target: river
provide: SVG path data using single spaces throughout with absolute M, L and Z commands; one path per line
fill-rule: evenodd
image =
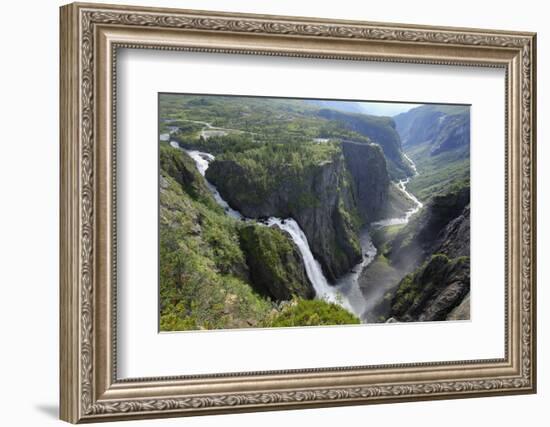
M 209 165 L 215 158 L 212 154 L 196 150 L 182 149 L 177 142 L 172 140 L 170 145 L 186 152 L 194 161 L 199 172 L 205 179 L 207 185 L 215 200 L 224 210 L 226 214 L 238 220 L 255 222 L 257 224 L 268 226 L 277 226 L 289 234 L 302 256 L 307 276 L 315 291 L 317 298 L 338 304 L 359 317 L 362 323 L 367 323 L 367 309 L 372 306 L 365 298 L 360 288 L 358 279 L 361 273 L 375 258 L 377 250 L 372 242 L 367 226 L 361 231 L 359 237 L 362 250 L 362 260 L 346 274 L 337 280 L 332 286 L 325 277 L 320 264 L 314 257 L 305 234 L 297 222 L 292 218 L 269 217 L 266 221 L 259 221 L 251 218 L 247 218 L 238 211 L 230 207 L 213 184 L 206 179 L 205 175 Z M 421 208 L 423 204 L 407 191 L 406 186 L 410 179 L 399 181 L 398 185 L 405 195 L 415 202 L 415 206 L 402 218 L 391 218 L 371 224 L 380 227 L 408 222 L 411 216 Z M 408 158 L 412 165 L 412 161 Z
M 371 223 L 371 226 L 376 228 L 379 227 L 384 227 L 394 225 L 404 224 L 408 223 L 411 217 L 415 214 L 423 207 L 423 203 L 418 200 L 407 188 L 407 185 L 410 181 L 412 177 L 408 177 L 405 179 L 400 180 L 396 183 L 394 183 L 398 188 L 409 200 L 413 202 L 413 207 L 406 212 L 404 216 L 400 217 L 393 218 L 389 218 L 378 221 Z M 414 176 L 418 176 L 418 172 L 415 163 L 403 152 L 404 157 L 410 164 L 414 172 Z

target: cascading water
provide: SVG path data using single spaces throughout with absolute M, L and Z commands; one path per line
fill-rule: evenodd
M 377 250 L 372 241 L 367 227 L 361 231 L 359 236 L 360 244 L 362 251 L 362 258 L 360 262 L 352 268 L 349 272 L 338 279 L 334 287 L 340 294 L 345 295 L 350 303 L 351 310 L 365 323 L 367 322 L 367 313 L 368 303 L 360 288 L 358 279 L 361 273 L 374 259 L 377 253 Z
M 216 202 L 221 206 L 228 215 L 236 219 L 246 221 L 253 221 L 259 225 L 276 226 L 287 232 L 296 245 L 302 256 L 307 276 L 315 290 L 317 298 L 338 304 L 359 317 L 363 323 L 367 323 L 367 312 L 375 302 L 366 300 L 359 286 L 358 279 L 362 271 L 375 258 L 377 250 L 372 242 L 367 227 L 360 234 L 360 243 L 362 250 L 362 260 L 332 286 L 324 275 L 320 264 L 314 257 L 305 234 L 297 222 L 291 218 L 282 219 L 275 217 L 270 217 L 266 220 L 261 222 L 246 217 L 236 210 L 230 207 L 220 194 L 215 186 L 205 179 L 207 186 L 212 193 Z M 372 223 L 371 226 L 378 227 L 407 223 L 411 217 L 424 206 L 406 187 L 411 178 L 410 177 L 395 184 L 416 205 L 400 218 L 391 218 Z M 182 149 L 176 141 L 170 141 L 170 145 L 184 151 L 193 159 L 200 174 L 204 177 L 209 165 L 216 158 L 209 153 L 193 150 Z M 415 165 L 409 157 L 404 154 L 405 158 L 410 162 L 415 174 L 418 174 Z
M 194 160 L 200 174 L 204 177 L 210 162 L 214 160 L 214 156 L 208 153 L 202 152 L 195 150 L 183 150 Z M 213 195 L 215 200 L 224 210 L 228 215 L 236 219 L 242 220 L 244 217 L 241 213 L 231 208 L 227 202 L 222 197 L 215 186 L 205 179 L 207 185 Z M 177 148 L 181 148 L 178 144 L 172 140 L 171 145 Z
M 399 181 L 395 184 L 402 193 L 410 200 L 415 204 L 411 209 L 406 212 L 404 217 L 393 218 L 389 218 L 372 223 L 371 226 L 375 227 L 384 227 L 392 225 L 404 224 L 408 223 L 411 217 L 415 214 L 423 207 L 423 203 L 418 200 L 414 195 L 407 190 L 406 186 L 411 181 L 411 177 L 407 178 Z M 416 166 L 412 160 L 404 153 L 402 154 L 410 164 L 414 172 L 414 176 L 418 176 L 418 172 Z
M 295 220 L 291 218 L 283 219 L 271 217 L 266 220 L 266 225 L 270 226 L 275 225 L 288 233 L 298 248 L 302 256 L 307 275 L 315 290 L 316 296 L 320 299 L 324 299 L 330 302 L 338 303 L 344 306 L 347 310 L 354 311 L 348 298 L 343 295 L 334 287 L 329 284 L 322 271 L 321 265 L 314 257 L 311 251 L 306 235 Z
M 413 170 L 415 176 L 419 175 L 418 174 L 417 168 L 415 163 L 412 160 L 407 154 L 403 152 L 403 155 L 405 159 L 409 162 Z
M 295 220 L 291 218 L 283 219 L 275 217 L 270 217 L 263 222 L 256 222 L 257 224 L 269 226 L 277 226 L 288 233 L 296 245 L 302 256 L 307 275 L 314 288 L 317 298 L 338 304 L 360 316 L 361 313 L 356 313 L 348 297 L 339 292 L 338 287 L 334 287 L 329 284 L 322 271 L 320 264 L 314 257 L 311 251 L 306 235 Z M 211 161 L 215 159 L 214 155 L 196 150 L 181 149 L 184 151 L 194 160 L 198 171 L 204 177 Z M 222 197 L 214 185 L 206 179 L 205 180 L 217 203 L 224 208 L 225 212 L 232 217 L 241 220 L 254 221 L 245 217 L 239 212 L 231 208 L 228 204 Z M 171 145 L 176 148 L 182 149 L 176 141 L 171 141 Z

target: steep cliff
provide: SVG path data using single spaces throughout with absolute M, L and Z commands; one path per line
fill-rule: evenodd
M 386 254 L 395 266 L 405 270 L 423 261 L 433 253 L 447 253 L 451 257 L 469 255 L 469 213 L 470 187 L 464 187 L 446 194 L 434 196 L 425 208 L 402 229 L 396 235 L 388 245 Z
M 399 321 L 429 321 L 444 320 L 456 307 L 460 305 L 470 290 L 470 257 L 461 257 L 450 259 L 441 253 L 433 256 L 424 264 L 413 273 L 409 274 L 403 278 L 392 301 L 391 312 L 391 317 Z
M 250 273 L 251 282 L 258 293 L 277 301 L 289 300 L 294 296 L 310 299 L 315 298 L 315 292 L 307 277 L 302 257 L 298 249 L 290 237 L 276 226 L 269 227 L 251 224 L 240 227 L 239 234 L 241 248 L 245 254 Z
M 357 207 L 364 223 L 369 223 L 380 219 L 385 212 L 385 207 L 388 202 L 388 194 L 390 182 L 387 170 L 385 157 L 379 146 L 375 144 L 360 143 L 348 141 L 342 143 L 343 152 L 347 168 L 351 175 L 354 186 L 356 197 Z
M 375 143 L 380 145 L 386 158 L 388 164 L 387 168 L 392 179 L 403 178 L 412 174 L 413 172 L 409 162 L 407 162 L 402 153 L 400 136 L 396 130 L 394 121 L 388 117 L 380 117 L 363 114 L 347 113 L 335 110 L 327 109 L 321 109 L 318 113 L 319 116 L 329 120 L 335 120 L 341 123 L 348 129 L 358 133 L 367 137 Z
M 241 155 L 213 161 L 205 174 L 207 179 L 215 185 L 228 203 L 247 217 L 256 218 L 275 216 L 283 218 L 292 217 L 297 221 L 306 234 L 313 254 L 320 263 L 327 278 L 333 280 L 343 274 L 359 261 L 361 254 L 357 233 L 360 221 L 356 206 L 352 184 L 340 149 L 328 151 L 319 160 L 313 160 L 303 148 L 300 152 L 301 158 L 298 166 L 293 169 L 289 166 L 290 162 L 296 161 L 296 152 L 286 153 L 280 156 L 262 153 L 252 158 L 254 153 L 246 152 Z
M 469 132 L 462 132 L 469 129 L 469 107 L 460 105 L 425 105 L 410 110 L 407 112 L 399 114 L 394 117 L 396 128 L 401 138 L 404 147 L 408 147 L 427 142 L 431 144 L 434 148 L 440 146 L 446 140 L 454 140 L 459 134 L 460 137 L 456 144 L 449 144 L 449 149 L 451 145 L 469 144 Z M 457 129 L 462 127 L 462 131 Z
M 391 317 L 401 321 L 424 320 L 441 320 L 442 316 L 448 315 L 453 319 L 469 319 L 469 304 L 461 304 L 469 290 L 470 219 L 470 188 L 466 187 L 443 195 L 434 196 L 428 204 L 405 226 L 392 226 L 372 231 L 373 240 L 379 249 L 378 257 L 360 274 L 359 285 L 366 299 L 371 301 L 369 321 L 382 322 Z M 454 280 L 457 267 L 460 271 L 461 281 Z

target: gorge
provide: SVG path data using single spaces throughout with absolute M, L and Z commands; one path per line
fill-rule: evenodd
M 208 194 L 190 190 L 188 181 L 181 187 L 196 200 L 211 199 L 230 221 L 240 258 L 238 272 L 229 273 L 268 299 L 257 320 L 247 319 L 248 326 L 265 323 L 263 316 L 280 319 L 268 325 L 273 327 L 284 317 L 286 326 L 316 324 L 326 307 L 316 307 L 317 313 L 300 322 L 288 323 L 289 311 L 304 310 L 311 298 L 341 307 L 361 322 L 439 320 L 469 298 L 469 264 L 453 259 L 446 264 L 436 257 L 433 269 L 426 260 L 433 254 L 438 256 L 465 232 L 464 204 L 444 212 L 439 221 L 445 223 L 435 232 L 436 204 L 430 198 L 418 199 L 409 189 L 409 185 L 422 177 L 411 157 L 402 150 L 397 125 L 390 119 L 354 114 L 342 121 L 343 112 L 307 107 L 297 113 L 288 104 L 271 106 L 282 122 L 285 112 L 293 121 L 300 120 L 315 128 L 313 134 L 277 142 L 261 141 L 259 128 L 241 122 L 250 113 L 246 102 L 240 106 L 240 126 L 230 119 L 215 125 L 199 114 L 191 119 L 166 119 L 166 132 L 160 141 L 191 160 L 197 175 L 193 175 L 192 166 L 184 160 L 176 168 L 163 166 L 174 162 L 175 153 L 169 152 L 170 162 L 163 163 L 163 149 L 161 145 L 161 178 L 183 182 L 181 176 L 190 174 L 193 188 L 204 187 Z M 429 227 L 435 228 L 427 239 L 433 244 L 414 260 L 410 257 L 411 247 L 403 246 L 413 230 L 426 234 Z M 436 277 L 443 268 L 446 285 L 426 293 L 421 301 L 417 298 L 420 290 L 431 287 L 422 282 L 427 270 Z M 209 98 L 190 98 L 203 106 L 215 105 Z M 415 292 L 403 293 L 405 279 L 414 284 Z M 173 313 L 176 300 L 168 298 L 165 306 Z M 226 294 L 222 313 L 230 312 Z M 457 270 L 463 271 L 461 285 L 457 285 Z M 385 138 L 386 149 L 373 137 Z M 404 302 L 412 299 L 417 306 L 409 308 Z M 176 314 L 172 320 L 181 324 L 182 315 Z M 223 327 L 243 327 L 240 319 L 235 326 L 224 324 Z M 442 144 L 438 146 L 456 148 L 456 144 Z M 169 330 L 179 329 L 174 324 L 168 325 Z M 164 212 L 161 193 L 161 214 Z M 199 135 L 190 139 L 184 135 Z M 467 244 L 457 243 L 463 249 Z M 462 223 L 456 219 L 460 214 Z
M 368 231 L 368 227 L 364 227 L 360 233 L 361 261 L 339 278 L 331 285 L 325 276 L 319 262 L 315 259 L 305 234 L 298 223 L 291 217 L 282 219 L 274 216 L 267 217 L 259 215 L 262 219 L 254 222 L 270 227 L 275 226 L 288 233 L 301 254 L 307 276 L 315 291 L 315 297 L 342 305 L 346 309 L 352 312 L 364 322 L 368 322 L 367 302 L 358 285 L 358 277 L 362 270 L 373 260 L 376 253 L 376 248 L 373 244 Z M 182 149 L 176 141 L 169 141 L 172 147 L 183 150 L 195 163 L 198 171 L 203 177 L 214 198 L 227 215 L 242 221 L 253 221 L 255 220 L 230 207 L 228 203 L 221 195 L 215 185 L 206 178 L 206 173 L 210 165 L 216 158 L 212 154 L 195 150 Z M 415 206 L 406 212 L 403 217 L 389 218 L 371 223 L 371 226 L 385 226 L 395 224 L 406 224 L 412 215 L 422 207 L 422 203 L 405 190 L 408 180 L 401 180 L 395 185 L 409 198 L 415 202 Z M 358 156 L 345 147 L 358 147 L 361 153 L 370 152 L 364 149 L 366 146 L 347 141 L 343 144 L 345 156 L 353 161 L 359 160 L 365 169 L 355 166 L 362 171 L 367 170 L 371 175 L 373 168 L 369 167 L 370 153 L 366 156 Z M 353 175 L 357 185 L 368 185 L 372 180 L 367 177 Z M 379 164 L 385 165 L 380 152 L 375 151 L 378 156 Z M 378 173 L 387 175 L 385 169 L 379 167 Z M 373 211 L 372 206 L 368 206 L 363 211 Z M 369 195 L 373 193 L 371 185 L 367 189 Z M 387 180 L 382 184 L 382 188 L 390 184 Z M 204 123 L 207 128 L 213 127 L 208 123 Z M 409 160 L 414 169 L 414 164 Z M 366 200 L 371 200 L 367 195 Z M 373 214 L 372 218 L 378 217 Z M 384 203 L 380 202 L 379 207 Z

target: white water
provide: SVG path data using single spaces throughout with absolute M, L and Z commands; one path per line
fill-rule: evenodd
M 331 286 L 328 282 L 322 271 L 320 264 L 314 257 L 311 251 L 306 235 L 295 220 L 291 218 L 283 219 L 275 217 L 270 217 L 264 222 L 256 222 L 257 224 L 271 226 L 277 226 L 288 233 L 296 245 L 302 256 L 307 275 L 314 288 L 317 298 L 338 304 L 350 311 L 360 316 L 363 312 L 356 312 L 354 308 L 354 304 L 351 304 L 349 296 L 344 295 L 339 291 L 338 286 Z M 170 141 L 172 146 L 183 150 L 193 159 L 200 174 L 204 177 L 210 163 L 216 158 L 208 153 L 195 150 L 182 149 L 176 141 Z M 232 217 L 241 220 L 254 221 L 245 217 L 239 212 L 231 208 L 228 204 L 222 197 L 214 185 L 204 178 L 217 203 L 224 208 L 225 212 Z
M 336 285 L 331 285 L 324 275 L 320 264 L 314 257 L 305 234 L 297 222 L 291 218 L 282 219 L 275 217 L 270 217 L 264 222 L 255 221 L 257 224 L 271 226 L 277 226 L 289 234 L 301 253 L 308 278 L 314 288 L 317 298 L 338 304 L 359 317 L 363 323 L 367 322 L 367 311 L 374 305 L 374 301 L 367 302 L 359 286 L 358 279 L 361 273 L 375 258 L 377 251 L 366 228 L 360 234 L 360 245 L 362 249 L 362 260 L 346 274 L 337 280 Z M 395 224 L 406 224 L 411 217 L 424 206 L 412 193 L 405 189 L 411 178 L 410 177 L 395 184 L 416 205 L 400 218 L 391 218 L 372 223 L 371 226 L 378 227 L 383 227 Z M 170 141 L 171 146 L 184 150 L 194 161 L 200 174 L 204 177 L 210 163 L 216 158 L 208 153 L 195 150 L 182 149 L 176 141 Z M 247 221 L 254 221 L 230 207 L 220 194 L 214 185 L 204 178 L 216 201 L 224 210 L 227 214 L 236 219 Z M 418 174 L 416 167 L 410 158 L 404 154 L 405 158 L 410 162 L 415 174 Z M 198 122 L 211 129 L 212 125 L 205 122 Z
M 324 275 L 320 264 L 314 257 L 311 251 L 306 235 L 295 220 L 291 218 L 283 219 L 271 217 L 267 219 L 266 224 L 269 226 L 275 225 L 289 234 L 301 253 L 306 271 L 307 275 L 315 290 L 317 298 L 342 305 L 348 310 L 354 312 L 352 305 L 347 297 L 340 293 L 337 288 L 330 285 Z
M 345 295 L 351 307 L 351 311 L 359 317 L 363 323 L 367 323 L 367 309 L 369 306 L 368 302 L 365 298 L 363 293 L 360 288 L 358 279 L 361 273 L 374 259 L 377 253 L 377 249 L 372 242 L 370 235 L 366 227 L 360 234 L 359 238 L 362 251 L 362 260 L 356 265 L 346 274 L 338 279 L 334 287 L 341 295 Z
M 414 176 L 417 176 L 418 174 L 417 168 L 416 165 L 412 160 L 407 154 L 403 152 L 403 155 L 405 158 L 410 164 L 414 172 Z
M 208 153 L 195 150 L 191 150 L 183 149 L 194 161 L 200 174 L 204 177 L 210 162 L 214 160 L 214 156 Z M 230 207 L 228 203 L 221 196 L 216 187 L 205 178 L 205 182 L 212 193 L 216 202 L 221 206 L 228 215 L 236 219 L 242 220 L 245 217 L 239 212 Z M 176 142 L 172 141 L 171 146 L 178 146 L 175 148 L 181 148 Z
M 414 195 L 407 190 L 406 186 L 410 181 L 412 177 L 408 177 L 408 178 L 401 180 L 394 184 L 406 197 L 414 203 L 413 207 L 407 211 L 403 217 L 389 218 L 372 223 L 371 226 L 375 227 L 386 227 L 392 225 L 404 224 L 408 223 L 411 217 L 415 214 L 423 207 L 423 203 L 418 200 Z M 414 172 L 414 176 L 418 176 L 418 172 L 416 166 L 412 160 L 403 152 L 404 157 L 409 161 Z

